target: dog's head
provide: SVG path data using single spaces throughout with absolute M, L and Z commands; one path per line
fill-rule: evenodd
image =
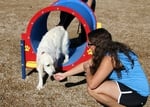
M 54 62 L 55 64 L 55 62 L 49 54 L 44 52 L 45 53 L 42 53 L 40 58 L 39 61 L 37 69 L 39 72 L 41 70 L 46 72 L 51 76 L 55 71 Z

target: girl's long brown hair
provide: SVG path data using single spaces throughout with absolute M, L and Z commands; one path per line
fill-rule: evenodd
M 89 41 L 96 46 L 95 51 L 93 54 L 93 63 L 91 67 L 91 73 L 94 74 L 97 70 L 101 62 L 104 57 L 104 56 L 108 55 L 111 56 L 112 60 L 112 62 L 113 66 L 115 61 L 114 71 L 115 69 L 119 78 L 120 76 L 121 78 L 121 74 L 120 71 L 123 69 L 125 69 L 124 66 L 123 66 L 118 58 L 118 52 L 123 52 L 128 58 L 130 62 L 131 60 L 132 65 L 134 64 L 132 59 L 131 58 L 129 54 L 129 52 L 132 52 L 130 48 L 126 45 L 125 44 L 113 41 L 112 40 L 111 34 L 105 29 L 104 28 L 100 28 L 100 29 L 95 30 L 88 34 Z

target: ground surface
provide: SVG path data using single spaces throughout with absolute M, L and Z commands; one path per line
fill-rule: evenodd
M 78 85 L 73 87 L 67 88 L 65 87 L 66 83 L 71 82 L 79 82 L 85 78 L 82 76 L 73 76 L 68 78 L 68 81 L 63 82 L 51 81 L 49 78 L 46 82 L 45 87 L 42 91 L 37 91 L 36 88 L 38 77 L 37 73 L 33 73 L 25 80 L 21 80 L 21 72 L 20 49 L 20 39 L 21 33 L 25 32 L 27 24 L 30 19 L 36 12 L 52 3 L 52 0 L 0 0 L 0 8 L 1 6 L 0 15 L 0 85 L 0 106 L 3 107 L 99 107 L 100 105 L 92 98 L 88 94 L 86 90 L 86 84 Z M 139 55 L 140 61 L 148 77 L 149 81 L 150 81 L 150 36 L 150 0 L 97 0 L 97 5 L 95 14 L 96 14 L 97 21 L 101 22 L 103 27 L 109 30 L 112 34 L 114 39 L 129 44 L 135 51 Z M 150 98 L 145 106 L 146 107 L 150 107 Z M 74 27 L 71 28 L 74 30 Z

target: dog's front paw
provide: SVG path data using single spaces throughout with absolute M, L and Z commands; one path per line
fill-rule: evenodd
M 66 59 L 63 61 L 64 64 L 68 62 L 70 60 Z
M 63 62 L 63 64 L 67 63 L 69 60 L 70 59 L 65 59 Z
M 69 57 L 70 56 L 66 55 L 64 60 L 63 63 L 63 64 L 68 62 L 69 61 Z
M 38 85 L 37 88 L 39 90 L 40 90 L 44 87 L 42 85 Z

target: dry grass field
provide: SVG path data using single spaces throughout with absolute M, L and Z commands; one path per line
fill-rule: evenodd
M 24 81 L 21 77 L 21 62 L 20 43 L 21 33 L 26 32 L 26 27 L 30 19 L 36 12 L 45 7 L 46 7 L 52 3 L 52 0 L 0 0 L 0 8 L 1 6 L 0 13 L 0 107 L 100 107 L 101 105 L 97 103 L 94 99 L 89 96 L 86 89 L 86 84 L 82 84 L 71 87 L 65 87 L 70 83 L 77 83 L 80 81 L 84 80 L 84 76 L 73 76 L 69 77 L 67 81 L 62 82 L 52 81 L 51 79 L 47 79 L 46 83 L 41 91 L 36 90 L 36 86 L 38 81 L 38 75 L 36 72 L 31 74 Z M 129 44 L 135 51 L 139 56 L 140 61 L 150 82 L 150 13 L 150 0 L 97 0 L 97 5 L 95 14 L 97 19 L 97 21 L 101 22 L 103 27 L 109 30 L 113 34 L 113 39 Z M 145 106 L 146 107 L 150 107 L 150 98 Z M 74 27 L 69 27 L 73 30 L 74 30 Z

